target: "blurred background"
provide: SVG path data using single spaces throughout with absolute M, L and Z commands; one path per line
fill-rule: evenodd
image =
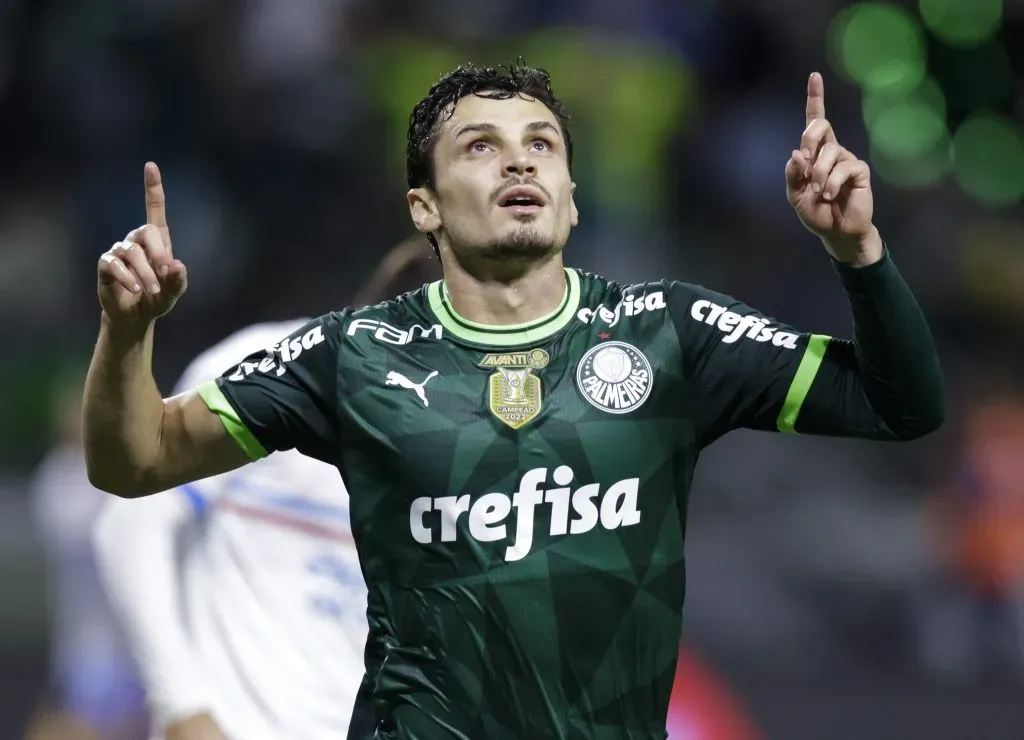
M 1024 3 L 1020 0 L 933 0 L 849 3 L 832 0 L 120 0 L 0 0 L 0 450 L 0 739 L 23 737 L 30 718 L 55 706 L 103 728 L 98 737 L 143 737 L 114 727 L 137 723 L 138 693 L 91 576 L 88 529 L 102 496 L 87 488 L 78 465 L 75 403 L 98 323 L 94 273 L 97 256 L 144 219 L 142 165 L 153 158 L 163 170 L 177 254 L 190 268 L 189 295 L 158 328 L 157 378 L 168 389 L 194 354 L 246 323 L 320 313 L 346 304 L 390 246 L 411 235 L 404 195 L 404 136 L 410 107 L 439 75 L 460 62 L 502 63 L 518 56 L 547 69 L 574 116 L 581 222 L 568 247 L 567 262 L 626 282 L 669 277 L 707 284 L 807 331 L 846 335 L 850 326 L 843 296 L 818 242 L 802 230 L 784 199 L 783 167 L 802 130 L 806 77 L 815 68 L 825 73 L 827 110 L 843 144 L 873 164 L 878 225 L 934 325 L 949 385 L 949 421 L 939 434 L 900 446 L 737 432 L 708 450 L 697 473 L 688 543 L 690 574 L 679 698 L 670 725 L 673 740 L 1024 739 L 1024 208 Z M 73 738 L 69 723 L 49 737 Z

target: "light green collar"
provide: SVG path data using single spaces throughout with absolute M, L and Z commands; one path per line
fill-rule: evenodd
M 538 343 L 552 336 L 566 326 L 577 312 L 580 302 L 580 280 L 577 271 L 565 268 L 565 294 L 559 307 L 546 316 L 531 322 L 517 325 L 489 325 L 473 322 L 458 315 L 451 305 L 444 281 L 433 282 L 428 287 L 428 299 L 431 308 L 446 332 L 471 343 L 491 347 L 510 347 Z

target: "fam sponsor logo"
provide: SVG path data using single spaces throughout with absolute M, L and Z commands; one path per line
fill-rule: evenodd
M 767 319 L 756 314 L 741 315 L 710 301 L 701 299 L 693 303 L 690 310 L 692 319 L 717 329 L 725 335 L 721 341 L 727 344 L 735 343 L 742 338 L 763 343 L 770 343 L 774 346 L 787 349 L 797 349 L 798 334 L 780 330 Z
M 358 318 L 351 321 L 348 326 L 346 333 L 350 337 L 361 331 L 368 331 L 375 340 L 386 343 L 399 346 L 406 345 L 419 340 L 441 340 L 443 333 L 442 325 L 438 324 L 427 326 L 416 324 L 404 329 L 395 327 L 385 322 L 373 319 Z
M 235 382 L 243 380 L 254 373 L 272 374 L 279 377 L 286 372 L 288 364 L 294 361 L 304 353 L 323 343 L 325 339 L 322 326 L 318 324 L 303 332 L 298 332 L 265 350 L 262 356 L 244 360 L 227 379 Z
M 577 318 L 585 324 L 591 324 L 599 320 L 612 327 L 616 325 L 622 316 L 633 317 L 645 311 L 654 311 L 666 308 L 666 304 L 662 290 L 638 296 L 630 295 L 624 296 L 618 304 L 612 309 L 601 304 L 595 309 L 583 308 L 578 311 Z
M 474 497 L 470 495 L 416 498 L 412 501 L 409 516 L 410 533 L 416 542 L 423 545 L 455 542 L 467 536 L 478 542 L 507 542 L 502 556 L 507 563 L 521 560 L 531 552 L 536 538 L 535 519 L 537 507 L 549 506 L 547 537 L 584 534 L 598 527 L 609 531 L 638 524 L 642 519 L 638 504 L 639 478 L 622 479 L 606 487 L 594 483 L 573 487 L 575 472 L 562 464 L 551 473 L 552 487 L 548 487 L 548 468 L 535 468 L 524 473 L 515 492 L 493 492 Z

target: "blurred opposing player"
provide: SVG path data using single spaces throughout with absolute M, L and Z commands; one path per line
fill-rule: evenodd
M 131 656 L 123 640 L 101 585 L 89 539 L 97 516 L 110 497 L 89 485 L 85 469 L 80 430 L 81 378 L 76 382 L 62 380 L 54 395 L 54 423 L 58 440 L 37 470 L 31 484 L 32 508 L 47 559 L 52 625 L 51 651 L 52 659 L 50 695 L 31 722 L 26 740 L 141 740 L 145 733 L 146 715 L 143 694 Z
M 141 501 L 112 499 L 96 527 L 95 542 L 105 584 L 123 622 L 142 673 L 154 720 L 154 735 L 169 740 L 264 740 L 345 738 L 363 671 L 363 651 L 367 633 L 366 592 L 349 525 L 348 496 L 337 469 L 292 451 L 225 475 L 202 480 Z M 306 321 L 258 324 L 241 330 L 196 358 L 178 382 L 176 392 L 183 392 L 219 375 L 224 366 L 278 342 Z M 401 291 L 403 277 L 422 285 L 430 252 L 421 240 L 411 240 L 393 249 L 356 301 L 372 303 Z

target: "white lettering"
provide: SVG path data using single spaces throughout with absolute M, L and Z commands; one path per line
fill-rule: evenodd
M 433 508 L 441 513 L 441 542 L 447 542 L 456 541 L 457 526 L 459 516 L 469 510 L 470 500 L 468 494 L 459 497 L 449 496 L 435 499 Z
M 638 477 L 617 482 L 610 487 L 602 499 L 600 510 L 600 520 L 603 527 L 610 530 L 633 525 L 640 523 L 640 513 L 637 507 L 639 481 Z
M 508 516 L 511 511 L 512 503 L 508 496 L 502 493 L 488 493 L 481 497 L 471 506 L 469 517 L 469 525 L 470 535 L 475 539 L 482 542 L 488 542 L 506 539 L 506 526 L 502 523 Z M 468 501 L 469 495 L 461 497 Z M 453 534 L 452 540 L 456 539 Z
M 415 541 L 421 544 L 430 544 L 432 541 L 432 533 L 429 527 L 425 526 L 423 522 L 425 514 L 431 511 L 433 502 L 429 497 L 419 497 L 414 500 L 410 508 L 410 529 Z
M 288 364 L 296 360 L 305 351 L 325 342 L 322 326 L 316 325 L 300 335 L 294 335 L 281 341 L 277 344 L 267 348 L 259 358 L 248 359 L 240 363 L 236 370 L 226 378 L 235 382 L 243 380 L 250 375 L 256 372 L 267 374 L 273 373 L 279 377 L 286 372 Z
M 493 492 L 485 494 L 472 501 L 469 494 L 436 498 L 418 497 L 411 502 L 409 517 L 410 531 L 415 542 L 425 545 L 439 542 L 453 542 L 466 535 L 478 542 L 507 542 L 502 555 L 507 563 L 522 560 L 535 549 L 537 507 L 549 506 L 549 525 L 547 535 L 553 537 L 584 534 L 600 526 L 607 531 L 640 523 L 641 513 L 638 505 L 639 478 L 632 478 L 612 483 L 603 494 L 601 484 L 589 483 L 574 490 L 570 487 L 575 475 L 569 466 L 556 467 L 551 477 L 555 487 L 545 490 L 548 477 L 548 468 L 535 468 L 524 473 L 514 493 Z M 510 532 L 509 522 L 514 510 L 514 531 Z M 439 519 L 428 519 L 427 513 L 438 512 Z M 460 525 L 460 519 L 464 513 L 468 524 Z
M 703 324 L 714 327 L 725 335 L 721 341 L 727 344 L 733 344 L 742 339 L 750 339 L 757 342 L 771 342 L 773 346 L 788 349 L 798 349 L 799 334 L 789 332 L 779 331 L 778 327 L 771 325 L 768 319 L 756 314 L 738 314 L 712 302 L 705 299 L 694 301 L 690 309 L 690 317 Z
M 615 326 L 623 314 L 628 317 L 633 317 L 645 311 L 652 311 L 666 308 L 666 304 L 662 290 L 653 293 L 636 296 L 631 295 L 623 296 L 619 303 L 612 309 L 602 304 L 593 309 L 589 308 L 582 308 L 577 313 L 577 319 L 586 324 L 592 324 L 598 318 L 611 327 Z
M 429 339 L 440 340 L 443 335 L 443 327 L 439 324 L 434 324 L 427 327 L 416 324 L 407 329 L 397 328 L 385 322 L 372 319 L 359 318 L 351 320 L 346 331 L 346 336 L 353 336 L 360 330 L 372 331 L 371 336 L 378 341 L 399 346 L 408 344 L 421 339 Z

